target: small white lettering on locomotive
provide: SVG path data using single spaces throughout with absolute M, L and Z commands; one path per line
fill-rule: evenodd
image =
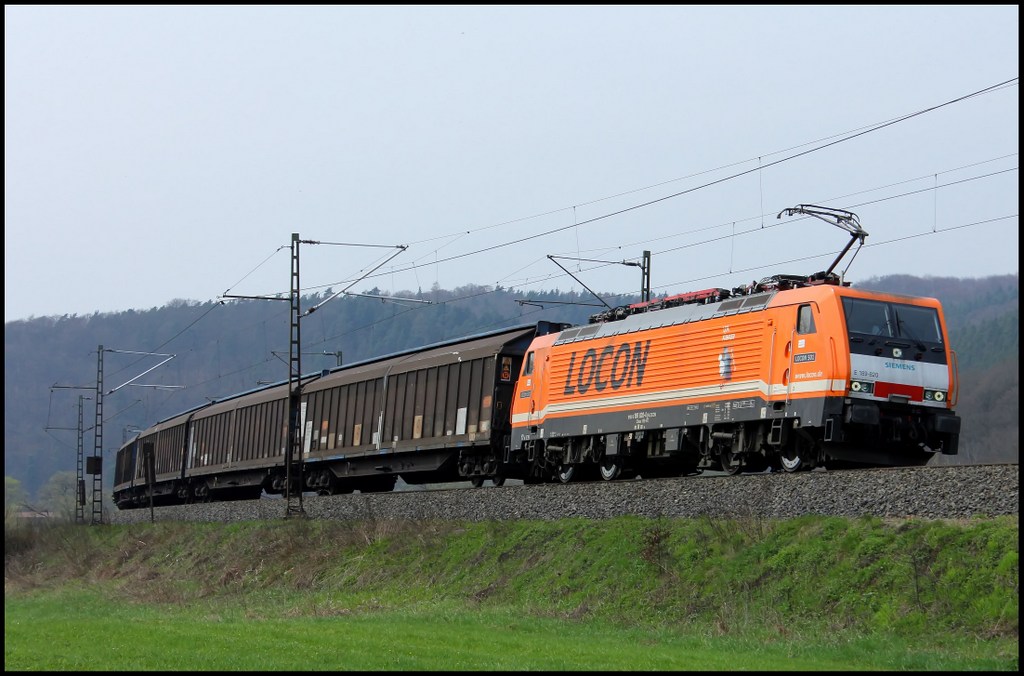
M 641 411 L 633 413 L 627 415 L 627 419 L 634 423 L 634 429 L 644 429 L 647 427 L 651 420 L 657 417 L 657 412 L 651 411 Z
M 816 372 L 800 373 L 793 375 L 794 379 L 798 379 L 819 378 L 824 374 L 821 370 Z

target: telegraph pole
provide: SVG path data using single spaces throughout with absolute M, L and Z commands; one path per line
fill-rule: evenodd
M 84 473 L 84 427 L 83 401 L 91 398 L 84 395 L 78 395 L 78 416 L 77 427 L 73 428 L 63 427 L 52 427 L 48 425 L 45 429 L 72 430 L 77 430 L 77 440 L 75 497 L 76 509 L 75 520 L 77 524 L 84 524 L 84 507 L 86 503 L 86 495 Z M 95 386 L 63 386 L 54 384 L 51 388 L 51 394 L 53 389 L 71 389 L 95 391 Z
M 292 233 L 291 254 L 289 367 L 289 423 L 285 462 L 286 466 L 286 517 L 305 516 L 302 498 L 303 490 L 303 443 L 301 405 L 301 360 L 300 309 L 301 292 L 299 282 L 299 233 Z
M 134 381 L 162 365 L 176 356 L 167 354 L 116 350 L 105 350 L 102 344 L 97 349 L 97 374 L 95 386 L 69 386 L 53 385 L 50 389 L 68 389 L 91 390 L 95 392 L 94 445 L 93 454 L 85 459 L 83 473 L 83 401 L 89 397 L 79 396 L 78 433 L 77 483 L 78 495 L 76 513 L 76 521 L 84 524 L 84 506 L 86 499 L 85 473 L 92 476 L 91 499 L 92 503 L 90 523 L 94 525 L 103 523 L 102 484 L 103 432 L 103 414 L 104 396 L 129 385 L 162 389 L 179 389 L 181 385 L 136 385 Z M 103 355 L 104 351 L 166 357 L 163 361 L 128 381 L 104 393 Z
M 303 475 L 304 439 L 303 421 L 305 417 L 302 409 L 301 336 L 300 322 L 303 317 L 313 313 L 329 301 L 341 295 L 361 295 L 348 293 L 350 288 L 406 249 L 406 245 L 382 245 L 328 242 L 313 240 L 301 240 L 298 233 L 291 233 L 291 260 L 290 291 L 288 299 L 277 296 L 257 296 L 222 294 L 221 298 L 264 300 L 288 300 L 290 304 L 289 364 L 288 430 L 285 451 L 285 483 L 286 517 L 305 516 L 302 498 L 304 483 Z M 299 247 L 301 243 L 317 245 L 351 246 L 399 249 L 395 253 L 354 281 L 345 288 L 313 306 L 303 313 L 301 309 L 300 264 Z M 340 367 L 343 354 L 339 351 L 334 353 Z M 324 351 L 324 356 L 332 354 Z
M 303 487 L 302 465 L 303 455 L 301 396 L 301 340 L 300 325 L 301 311 L 300 302 L 301 296 L 299 258 L 299 246 L 301 242 L 298 233 L 291 233 L 291 258 L 290 293 L 287 299 L 276 296 L 249 296 L 222 294 L 222 298 L 266 300 L 288 300 L 290 304 L 289 359 L 288 429 L 285 450 L 285 480 L 284 489 L 286 504 L 286 518 L 305 515 L 302 499 Z
M 84 468 L 84 425 L 83 404 L 84 400 L 89 398 L 79 394 L 78 402 L 77 445 L 76 478 L 76 513 L 75 518 L 77 524 L 84 524 L 85 489 Z
M 103 346 L 99 345 L 96 351 L 96 414 L 92 429 L 93 446 L 92 451 L 92 456 L 87 459 L 85 467 L 87 473 L 92 475 L 92 515 L 89 521 L 93 525 L 103 522 Z
M 103 400 L 104 396 L 103 385 L 103 346 L 99 344 L 98 349 L 96 390 L 95 403 L 94 441 L 94 449 L 93 456 L 89 458 L 86 467 L 88 473 L 92 475 L 92 510 L 90 523 L 94 525 L 102 523 L 102 469 L 103 415 Z

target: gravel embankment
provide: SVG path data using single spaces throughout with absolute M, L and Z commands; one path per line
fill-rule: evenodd
M 346 520 L 483 520 L 588 518 L 601 519 L 629 514 L 651 517 L 729 517 L 788 518 L 808 514 L 844 516 L 912 517 L 954 519 L 1019 513 L 1019 465 L 980 465 L 840 471 L 820 471 L 737 476 L 704 476 L 669 479 L 495 487 L 410 491 L 303 498 L 303 507 L 308 518 Z M 284 518 L 287 504 L 281 499 L 255 500 L 155 508 L 155 520 L 224 522 Z M 150 521 L 149 508 L 122 511 L 114 509 L 109 522 L 116 524 Z

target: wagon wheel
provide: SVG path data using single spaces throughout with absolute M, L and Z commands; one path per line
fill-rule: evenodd
M 610 481 L 619 477 L 622 472 L 623 466 L 622 460 L 615 456 L 605 456 L 600 463 L 600 474 L 602 479 L 606 481 Z
M 478 475 L 470 478 L 470 482 L 474 488 L 478 488 L 482 487 L 485 479 L 482 475 Z
M 328 470 L 321 477 L 322 483 L 316 492 L 321 496 L 330 496 L 338 493 L 339 483 L 331 474 Z
M 557 475 L 559 482 L 564 484 L 572 481 L 575 474 L 576 468 L 574 464 L 562 464 L 558 466 Z

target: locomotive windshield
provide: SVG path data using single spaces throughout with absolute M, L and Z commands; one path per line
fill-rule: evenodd
M 937 310 L 934 308 L 848 297 L 843 297 L 843 306 L 849 333 L 879 336 L 887 338 L 902 338 L 917 342 L 942 343 L 942 336 Z

